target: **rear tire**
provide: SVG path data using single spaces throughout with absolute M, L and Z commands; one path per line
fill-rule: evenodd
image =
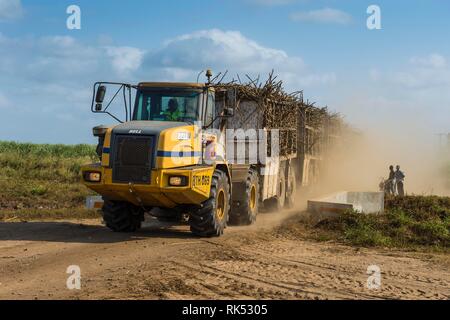
M 257 215 L 259 211 L 259 180 L 257 172 L 252 168 L 248 170 L 248 175 L 246 180 L 245 195 L 242 201 L 241 206 L 236 208 L 231 212 L 230 217 L 230 223 L 236 225 L 249 225 L 255 222 Z
M 142 209 L 129 203 L 125 202 L 105 200 L 102 208 L 103 218 L 105 222 L 107 227 L 116 232 L 133 232 L 137 230 L 141 227 L 141 223 L 144 219 L 144 213 Z
M 204 202 L 198 209 L 195 209 L 191 212 L 189 220 L 190 228 L 191 232 L 198 236 L 205 237 L 218 236 L 222 235 L 227 225 L 230 207 L 230 184 L 227 176 L 223 171 L 217 170 L 213 173 L 210 190 L 210 198 Z

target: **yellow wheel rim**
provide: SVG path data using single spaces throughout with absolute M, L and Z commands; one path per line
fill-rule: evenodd
M 253 210 L 256 206 L 256 187 L 253 185 L 251 189 L 250 196 L 250 208 Z
M 222 220 L 225 214 L 225 195 L 223 190 L 220 190 L 217 199 L 217 203 L 216 214 L 218 219 L 221 220 Z

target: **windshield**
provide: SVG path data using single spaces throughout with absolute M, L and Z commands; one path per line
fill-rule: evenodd
M 201 91 L 197 91 L 184 89 L 146 89 L 137 91 L 135 107 L 133 116 L 133 120 L 146 120 L 169 121 L 195 121 L 199 119 L 199 104 L 201 95 Z

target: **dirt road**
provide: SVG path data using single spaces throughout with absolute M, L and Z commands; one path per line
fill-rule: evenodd
M 403 298 L 450 299 L 450 273 L 448 256 L 375 249 L 359 249 L 332 243 L 320 243 L 294 238 L 273 227 L 272 218 L 262 215 L 256 227 L 230 227 L 222 238 L 203 239 L 192 237 L 186 226 L 171 227 L 150 223 L 140 231 L 131 235 L 114 233 L 102 226 L 99 220 L 56 222 L 0 223 L 0 299 L 200 299 L 243 298 L 270 299 L 343 299 Z M 81 290 L 68 290 L 65 282 L 69 276 L 66 272 L 68 265 L 78 265 L 81 269 Z M 381 269 L 381 288 L 369 290 L 366 286 L 368 276 L 366 272 L 369 265 L 378 265 Z

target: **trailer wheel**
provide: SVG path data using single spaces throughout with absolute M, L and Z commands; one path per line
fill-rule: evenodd
M 288 174 L 286 192 L 286 198 L 285 207 L 289 209 L 293 208 L 295 206 L 296 200 L 297 187 L 296 185 L 297 183 L 295 171 L 294 167 L 290 164 Z
M 223 171 L 217 170 L 213 174 L 211 183 L 210 194 L 210 198 L 204 202 L 198 209 L 195 209 L 191 212 L 189 220 L 191 232 L 196 235 L 204 237 L 219 236 L 223 233 L 228 221 L 230 206 L 230 184 L 227 176 Z
M 133 232 L 137 230 L 141 227 L 141 223 L 144 219 L 144 213 L 142 209 L 131 204 L 126 202 L 115 201 L 105 200 L 102 208 L 103 218 L 105 222 L 107 227 L 116 232 Z
M 249 225 L 255 222 L 259 209 L 259 180 L 257 172 L 253 168 L 249 169 L 248 174 L 246 181 L 245 195 L 242 201 L 242 205 L 231 212 L 230 217 L 230 223 L 237 225 Z

